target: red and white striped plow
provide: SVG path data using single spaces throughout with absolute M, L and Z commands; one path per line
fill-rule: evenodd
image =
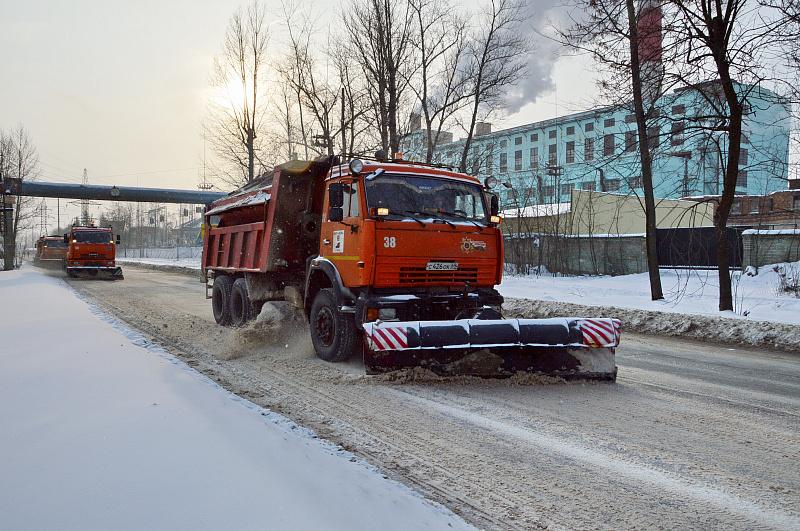
M 490 320 L 468 319 L 445 321 L 368 322 L 363 324 L 364 338 L 364 362 L 368 375 L 408 368 L 423 367 L 442 375 L 469 374 L 494 377 L 510 375 L 516 372 L 533 372 L 568 378 L 615 380 L 617 370 L 614 360 L 615 349 L 620 340 L 620 321 L 609 318 L 587 318 L 570 317 L 542 319 L 504 319 Z
M 583 337 L 583 341 L 585 345 L 596 348 L 610 348 L 618 346 L 621 338 L 621 323 L 618 319 L 606 318 L 586 318 L 577 320 Z

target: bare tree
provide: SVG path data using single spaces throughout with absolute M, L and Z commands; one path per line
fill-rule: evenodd
M 220 92 L 219 97 L 211 103 L 209 120 L 206 125 L 207 136 L 217 156 L 222 163 L 220 178 L 230 184 L 238 185 L 253 180 L 256 175 L 260 149 L 259 140 L 265 129 L 264 119 L 267 106 L 267 101 L 263 94 L 267 71 L 267 57 L 268 27 L 265 21 L 265 8 L 258 0 L 254 0 L 247 7 L 238 9 L 231 18 L 224 40 L 221 54 L 215 59 L 211 85 Z
M 687 82 L 695 81 L 699 78 L 716 79 L 714 83 L 706 84 L 698 88 L 709 109 L 706 116 L 697 117 L 703 128 L 724 134 L 723 189 L 714 217 L 714 224 L 717 237 L 717 256 L 719 276 L 719 311 L 734 310 L 732 294 L 727 223 L 733 202 L 740 169 L 743 118 L 750 94 L 761 86 L 772 63 L 770 55 L 775 53 L 774 42 L 784 21 L 774 8 L 769 7 L 759 10 L 760 4 L 755 0 L 670 0 L 669 4 L 674 10 L 679 23 L 673 26 L 674 40 L 679 44 L 686 60 L 686 69 L 680 76 Z
M 561 35 L 567 45 L 589 54 L 604 71 L 605 76 L 601 79 L 601 90 L 604 98 L 611 101 L 612 105 L 624 108 L 632 105 L 636 123 L 637 146 L 642 178 L 646 235 L 646 244 L 651 300 L 664 299 L 660 278 L 657 245 L 656 206 L 654 196 L 652 143 L 648 138 L 648 130 L 660 114 L 657 110 L 658 100 L 663 96 L 665 87 L 661 30 L 661 8 L 655 0 L 640 1 L 638 10 L 633 0 L 582 0 L 577 4 L 585 13 L 584 18 L 574 20 L 571 28 Z M 605 188 L 604 171 L 601 171 L 601 189 Z
M 7 132 L 0 131 L 0 181 L 10 178 L 25 180 L 35 180 L 38 176 L 38 167 L 39 161 L 38 152 L 25 128 L 20 125 Z M 28 228 L 34 217 L 33 198 L 16 196 L 13 207 L 13 219 L 10 226 L 5 227 L 4 238 L 4 270 L 13 269 L 14 265 L 17 238 L 21 231 Z
M 426 144 L 425 162 L 430 163 L 446 122 L 467 103 L 469 96 L 463 68 L 463 64 L 467 41 L 466 19 L 456 14 L 452 5 L 445 1 L 437 0 L 409 0 L 414 22 L 414 36 L 412 41 L 418 64 L 415 78 L 409 85 L 418 102 L 421 118 L 424 122 Z
M 413 20 L 407 3 L 390 0 L 354 0 L 344 12 L 344 24 L 347 32 L 351 52 L 358 62 L 369 86 L 369 95 L 380 137 L 381 146 L 385 153 L 395 152 L 399 150 L 401 123 L 400 115 L 406 89 L 415 67 L 413 60 L 411 40 L 412 36 Z
M 524 22 L 523 3 L 517 0 L 488 0 L 475 25 L 476 27 L 469 39 L 465 64 L 467 82 L 470 101 L 468 114 L 463 127 L 466 134 L 460 159 L 459 171 L 466 172 L 470 155 L 475 128 L 480 115 L 485 119 L 501 106 L 505 90 L 516 83 L 526 72 L 526 53 L 528 53 L 528 44 L 520 32 L 520 25 Z

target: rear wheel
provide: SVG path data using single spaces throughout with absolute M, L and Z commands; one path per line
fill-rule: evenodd
M 243 326 L 254 317 L 253 305 L 250 300 L 246 282 L 244 278 L 238 278 L 233 283 L 231 292 L 230 303 L 231 324 L 236 327 Z
M 225 275 L 215 276 L 212 292 L 212 309 L 215 320 L 219 325 L 228 326 L 231 324 L 231 308 L 230 304 L 232 291 L 233 281 L 229 276 Z
M 355 322 L 353 316 L 339 312 L 332 288 L 327 288 L 319 291 L 315 298 L 311 308 L 309 323 L 312 340 L 317 356 L 325 361 L 334 362 L 347 360 L 353 353 L 357 340 Z

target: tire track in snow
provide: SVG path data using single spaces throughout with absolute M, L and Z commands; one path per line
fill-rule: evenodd
M 562 438 L 544 434 L 522 426 L 510 424 L 461 408 L 420 396 L 408 390 L 391 389 L 396 393 L 417 403 L 421 406 L 486 430 L 500 433 L 537 446 L 548 452 L 559 454 L 569 459 L 582 462 L 636 482 L 646 483 L 655 487 L 692 500 L 715 507 L 729 513 L 737 514 L 757 524 L 767 524 L 775 528 L 796 529 L 800 528 L 800 515 L 765 507 L 714 487 L 680 477 L 676 477 L 670 473 L 621 460 L 610 454 L 597 451 L 584 446 L 577 445 Z

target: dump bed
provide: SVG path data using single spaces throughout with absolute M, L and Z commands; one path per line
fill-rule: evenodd
M 318 246 L 323 183 L 324 178 L 330 166 L 315 162 L 297 161 L 277 167 L 272 174 L 256 180 L 212 204 L 206 212 L 202 265 L 203 271 L 249 272 L 265 272 L 305 268 L 305 259 Z

